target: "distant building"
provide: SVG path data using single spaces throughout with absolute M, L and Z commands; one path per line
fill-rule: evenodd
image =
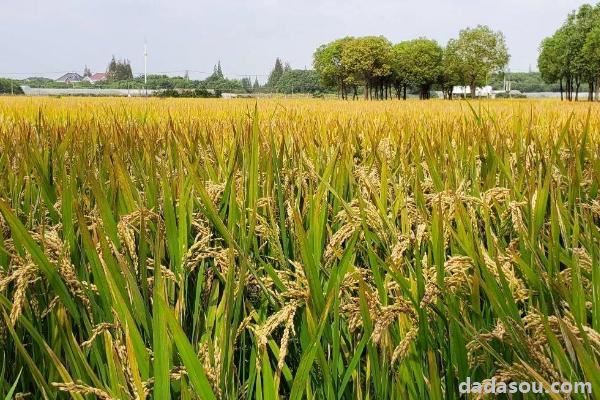
M 83 77 L 77 73 L 72 72 L 68 73 L 67 73 L 55 80 L 57 82 L 69 83 L 80 82 L 83 80 Z
M 454 86 L 452 94 L 453 96 L 464 97 L 471 97 L 471 90 L 469 86 Z M 492 97 L 493 93 L 492 86 L 486 86 L 482 87 L 476 87 L 476 94 L 475 92 L 476 97 Z
M 83 78 L 83 80 L 91 83 L 94 84 L 98 82 L 105 81 L 107 78 L 107 74 L 105 73 L 94 73 L 94 74 L 88 77 Z

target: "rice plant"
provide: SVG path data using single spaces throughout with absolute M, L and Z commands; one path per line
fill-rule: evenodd
M 459 399 L 459 382 L 470 380 L 561 382 L 587 381 L 600 394 L 600 106 L 546 101 L 442 102 L 373 103 L 308 100 L 273 100 L 39 99 L 0 98 L 0 396 L 43 399 Z

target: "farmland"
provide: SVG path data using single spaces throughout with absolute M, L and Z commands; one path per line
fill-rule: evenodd
M 409 101 L 349 102 L 323 100 L 43 99 L 6 98 L 0 100 L 0 393 L 30 393 L 31 398 L 168 399 L 303 398 L 314 399 L 457 399 L 459 383 L 466 380 L 562 382 L 587 381 L 600 392 L 600 105 L 551 101 Z

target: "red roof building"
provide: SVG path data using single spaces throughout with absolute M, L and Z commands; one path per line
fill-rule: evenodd
M 94 83 L 102 81 L 105 81 L 107 78 L 107 74 L 105 73 L 95 73 L 89 77 L 84 78 L 91 83 Z

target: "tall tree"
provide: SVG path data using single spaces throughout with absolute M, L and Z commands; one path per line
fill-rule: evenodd
M 210 83 L 214 85 L 217 82 L 221 81 L 225 79 L 223 74 L 221 65 L 220 60 L 219 60 L 217 64 L 213 66 L 213 73 L 205 79 L 205 82 Z
M 391 53 L 391 61 L 393 72 L 393 82 L 398 98 L 402 97 L 405 101 L 406 99 L 407 88 L 411 83 L 411 75 L 409 70 L 407 61 L 411 56 L 411 47 L 409 41 L 403 41 L 393 46 Z
M 563 97 L 564 61 L 562 59 L 561 44 L 559 43 L 560 37 L 555 34 L 554 36 L 544 39 L 540 47 L 540 53 L 538 59 L 538 66 L 542 79 L 547 83 L 554 83 L 560 80 L 560 87 L 561 101 Z
M 224 78 L 224 76 L 221 65 L 220 61 L 219 59 L 216 67 L 214 72 L 217 78 L 222 79 Z
M 365 86 L 365 99 L 372 99 L 374 94 L 376 98 L 381 99 L 392 75 L 391 56 L 391 44 L 384 36 L 367 36 L 354 39 L 344 45 L 342 51 L 342 64 L 346 66 L 350 76 L 357 82 L 359 82 Z
M 464 79 L 459 68 L 459 63 L 453 48 L 447 46 L 443 51 L 440 75 L 438 82 L 442 90 L 444 98 L 452 100 L 454 86 L 464 85 Z
M 267 86 L 274 88 L 281 77 L 284 71 L 283 65 L 280 59 L 281 58 L 276 58 L 275 64 L 273 69 L 270 74 L 267 82 Z
M 114 76 L 116 75 L 117 71 L 117 62 L 115 56 L 113 55 L 109 64 L 107 68 L 107 78 L 110 80 L 114 80 Z
M 455 66 L 465 80 L 470 89 L 473 99 L 476 95 L 476 86 L 485 83 L 487 77 L 493 72 L 503 69 L 508 63 L 510 57 L 505 42 L 504 35 L 500 32 L 491 30 L 489 27 L 480 25 L 475 28 L 468 28 L 460 31 L 458 39 L 451 39 L 448 44 L 448 49 L 454 56 Z
M 570 13 L 561 27 L 549 38 L 544 39 L 540 47 L 538 62 L 540 70 L 545 81 L 549 83 L 560 82 L 562 99 L 563 81 L 567 100 L 578 100 L 580 88 L 583 83 L 587 83 L 588 89 L 588 100 L 593 100 L 595 91 L 597 99 L 600 74 L 598 66 L 597 52 L 600 45 L 598 29 L 600 25 L 600 4 L 593 6 L 584 4 L 577 10 Z
M 595 92 L 596 101 L 600 101 L 600 25 L 598 25 L 592 29 L 587 36 L 583 49 L 583 53 L 587 61 L 592 81 L 593 89 L 590 87 L 590 93 Z
M 243 77 L 240 82 L 243 88 L 246 92 L 251 92 L 252 90 L 252 83 L 249 77 Z
M 338 89 L 338 92 L 342 99 L 347 99 L 347 88 L 353 84 L 349 80 L 349 71 L 342 62 L 342 52 L 345 45 L 355 39 L 352 37 L 346 37 L 320 46 L 315 52 L 313 56 L 313 65 L 321 81 L 324 86 Z
M 113 54 L 113 56 L 107 68 L 107 76 L 108 80 L 113 81 L 117 81 L 133 79 L 133 75 L 132 70 L 129 59 L 117 60 Z
M 85 65 L 83 72 L 83 77 L 91 77 L 92 75 L 91 71 L 87 65 Z
M 403 42 L 393 48 L 392 54 L 394 69 L 396 73 L 397 81 L 405 86 L 410 84 L 419 89 L 420 99 L 428 99 L 431 88 L 433 84 L 439 81 L 442 65 L 443 51 L 436 41 L 423 38 Z

